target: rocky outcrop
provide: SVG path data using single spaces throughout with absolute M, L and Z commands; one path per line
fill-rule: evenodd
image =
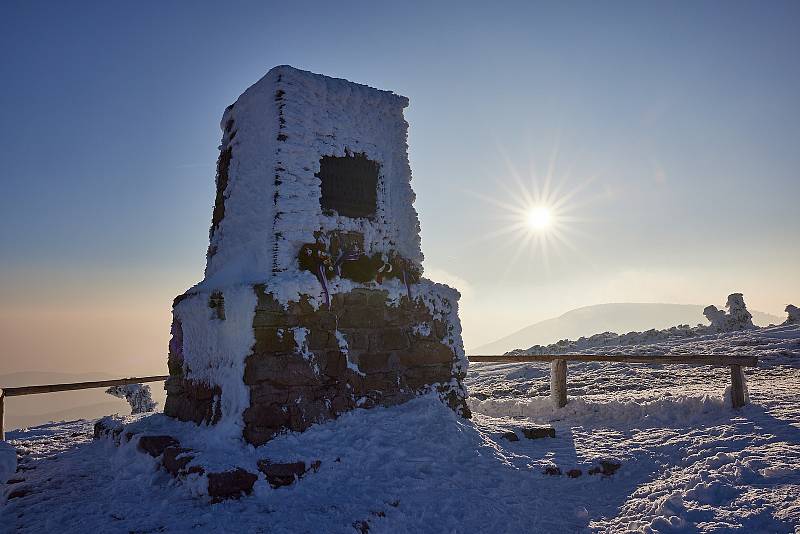
M 788 316 L 786 320 L 782 325 L 800 324 L 800 308 L 797 307 L 791 304 L 786 306 L 785 311 Z
M 308 468 L 304 462 L 275 463 L 269 460 L 260 460 L 258 463 L 258 468 L 264 475 L 271 487 L 276 488 L 290 485 L 301 478 L 310 471 L 316 472 L 321 465 L 321 461 L 315 461 Z
M 752 321 L 752 316 L 747 309 L 743 297 L 741 293 L 729 294 L 726 304 L 727 311 L 717 309 L 713 304 L 704 309 L 703 314 L 711 323 L 711 328 L 720 332 L 724 332 L 751 329 L 756 328 Z

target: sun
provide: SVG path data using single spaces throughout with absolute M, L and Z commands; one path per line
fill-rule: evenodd
M 509 253 L 495 249 L 502 259 L 503 268 L 499 276 L 506 276 L 514 270 L 518 261 L 526 262 L 528 269 L 541 267 L 544 272 L 550 272 L 551 257 L 555 256 L 561 262 L 581 256 L 579 246 L 588 236 L 585 223 L 591 220 L 584 211 L 586 207 L 603 198 L 586 190 L 595 178 L 591 176 L 576 178 L 570 176 L 570 171 L 563 174 L 556 174 L 556 158 L 559 151 L 555 150 L 545 173 L 538 174 L 531 162 L 528 173 L 519 172 L 506 156 L 507 172 L 493 176 L 492 186 L 501 196 L 490 195 L 466 191 L 489 205 L 483 210 L 488 218 L 484 231 L 471 237 L 467 246 L 486 244 L 507 249 Z
M 552 215 L 550 209 L 543 206 L 538 206 L 530 209 L 528 212 L 526 218 L 527 225 L 530 230 L 537 231 L 544 231 L 552 224 Z

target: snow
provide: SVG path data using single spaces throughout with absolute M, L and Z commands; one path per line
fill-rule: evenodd
M 351 370 L 357 374 L 361 376 L 367 376 L 360 369 L 357 363 L 352 361 L 349 354 L 349 346 L 345 334 L 337 329 L 335 332 L 335 335 L 340 352 L 345 355 L 347 363 L 347 368 Z
M 12 445 L 5 441 L 0 441 L 0 484 L 3 484 L 13 476 L 17 468 L 17 457 L 15 448 Z
M 218 319 L 215 311 L 208 306 L 208 295 L 202 293 L 190 295 L 179 302 L 174 309 L 175 316 L 180 320 L 183 333 L 184 372 L 187 377 L 207 384 L 220 386 L 222 392 L 219 401 L 221 417 L 215 428 L 218 432 L 240 435 L 243 426 L 242 413 L 250 404 L 249 390 L 243 381 L 245 360 L 255 342 L 252 326 L 257 300 L 254 290 L 248 285 L 226 287 L 223 292 L 225 307 L 225 320 Z
M 131 414 L 137 414 L 155 411 L 157 404 L 152 398 L 151 390 L 149 385 L 141 384 L 128 384 L 120 386 L 113 386 L 107 389 L 106 393 L 116 397 L 125 399 L 131 407 Z
M 693 327 L 682 325 L 662 330 L 652 330 L 622 334 L 607 332 L 574 340 L 563 340 L 547 346 L 537 345 L 524 350 L 516 349 L 511 354 L 566 354 L 573 353 L 657 355 L 670 353 L 685 354 L 715 353 L 777 357 L 797 351 L 800 347 L 796 337 L 796 323 L 792 321 L 792 305 L 787 306 L 788 320 L 780 326 L 758 327 L 753 325 L 750 314 L 746 309 L 741 294 L 733 294 L 728 297 L 729 312 L 719 311 L 713 306 L 706 307 L 705 312 L 712 324 Z
M 314 232 L 334 230 L 357 231 L 364 235 L 365 254 L 395 251 L 419 267 L 422 260 L 417 213 L 413 206 L 415 195 L 410 185 L 411 173 L 407 153 L 407 123 L 402 115 L 409 99 L 390 92 L 285 66 L 274 67 L 264 77 L 249 88 L 225 111 L 221 124 L 223 131 L 222 147 L 233 147 L 225 198 L 225 215 L 211 238 L 211 247 L 217 251 L 208 260 L 205 279 L 199 289 L 216 289 L 240 282 L 262 282 L 273 273 L 289 272 L 294 277 L 298 272 L 296 255 L 302 244 L 316 241 Z M 371 219 L 330 216 L 322 213 L 320 180 L 317 176 L 322 156 L 343 156 L 349 153 L 361 153 L 380 164 L 376 215 Z M 233 136 L 225 127 L 233 120 Z
M 301 434 L 287 433 L 258 448 L 207 432 L 191 423 L 178 423 L 160 414 L 127 418 L 131 429 L 178 430 L 182 445 L 205 450 L 197 461 L 223 469 L 238 465 L 253 469 L 257 458 L 279 461 L 322 461 L 320 469 L 288 487 L 274 489 L 260 479 L 251 496 L 210 506 L 197 486 L 176 482 L 131 443 L 116 448 L 110 440 L 91 441 L 91 421 L 55 424 L 9 433 L 8 439 L 21 453 L 19 476 L 26 480 L 7 487 L 32 491 L 29 495 L 9 500 L 0 512 L 0 523 L 20 532 L 224 531 L 273 532 L 357 532 L 353 524 L 369 526 L 370 532 L 601 532 L 639 531 L 720 532 L 795 532 L 800 525 L 800 325 L 695 336 L 682 342 L 672 339 L 645 347 L 627 346 L 624 350 L 742 352 L 761 356 L 760 368 L 746 370 L 752 404 L 734 412 L 723 397 L 730 378 L 726 368 L 588 363 L 568 364 L 568 405 L 555 410 L 547 397 L 549 372 L 547 364 L 472 364 L 468 378 L 474 419 L 462 420 L 431 394 L 394 407 L 357 410 Z M 504 431 L 529 423 L 551 423 L 557 438 L 510 442 L 502 437 Z M 586 471 L 603 460 L 617 461 L 623 465 L 613 476 L 588 475 Z M 577 468 L 583 472 L 578 478 L 545 475 L 544 468 L 556 466 L 564 473 Z

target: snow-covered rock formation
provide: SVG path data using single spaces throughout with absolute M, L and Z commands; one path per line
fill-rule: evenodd
M 782 324 L 786 325 L 795 324 L 800 324 L 800 308 L 797 307 L 791 304 L 786 306 L 785 311 L 788 315 L 787 320 Z
M 218 429 L 260 445 L 284 430 L 302 430 L 354 408 L 400 403 L 431 389 L 456 411 L 468 416 L 463 381 L 467 368 L 457 311 L 458 291 L 422 278 L 419 226 L 407 154 L 407 124 L 402 114 L 409 100 L 393 93 L 284 66 L 275 67 L 225 110 L 221 125 L 223 132 L 216 178 L 217 189 L 204 280 L 174 300 L 165 413 L 180 420 L 213 424 Z
M 729 295 L 726 303 L 727 313 L 723 310 L 718 310 L 716 306 L 710 305 L 704 309 L 704 315 L 711 323 L 711 328 L 721 332 L 733 331 L 756 328 L 752 321 L 752 316 L 746 307 L 742 293 L 734 293 Z
M 152 398 L 151 390 L 149 385 L 141 384 L 129 384 L 125 385 L 108 387 L 106 393 L 116 397 L 125 399 L 131 407 L 131 414 L 137 414 L 151 412 L 155 410 L 157 404 Z

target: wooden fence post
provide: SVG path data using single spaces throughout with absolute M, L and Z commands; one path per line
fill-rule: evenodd
M 742 367 L 739 365 L 730 365 L 731 373 L 731 399 L 733 408 L 740 408 L 746 405 L 748 400 L 745 391 L 745 378 Z
M 566 384 L 567 364 L 566 359 L 553 359 L 550 364 L 551 369 L 550 380 L 550 392 L 551 400 L 557 408 L 564 407 L 567 403 L 567 388 Z

